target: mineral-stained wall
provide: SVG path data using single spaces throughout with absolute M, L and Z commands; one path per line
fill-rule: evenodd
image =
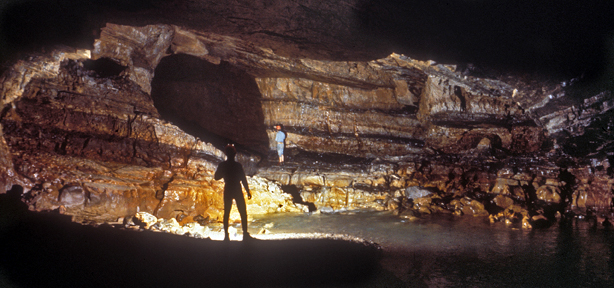
M 147 76 L 148 67 L 134 67 L 135 63 L 154 65 L 156 61 L 147 61 L 137 57 L 125 58 L 115 57 L 113 62 L 98 56 L 104 53 L 104 44 L 93 55 L 98 60 L 92 60 L 91 51 L 56 51 L 51 55 L 39 55 L 16 64 L 3 77 L 3 100 L 7 103 L 2 116 L 3 138 L 11 148 L 1 155 L 6 163 L 3 167 L 3 187 L 20 184 L 31 190 L 29 201 L 36 210 L 62 209 L 82 220 L 110 221 L 142 211 L 153 213 L 160 217 L 168 218 L 177 216 L 216 220 L 222 207 L 220 182 L 213 180 L 211 176 L 217 165 L 224 157 L 220 150 L 189 135 L 177 127 L 160 119 L 148 93 L 149 81 L 138 82 Z M 277 191 L 278 197 L 262 197 L 258 203 L 268 213 L 270 206 L 285 212 L 286 197 Z M 143 51 L 148 45 L 124 46 L 123 54 L 154 55 L 158 50 Z M 249 171 L 257 159 L 242 153 L 239 157 Z M 157 36 L 160 30 L 152 29 L 148 35 L 141 35 L 143 40 Z M 115 70 L 116 75 L 106 75 Z M 130 27 L 129 32 L 139 31 Z
M 594 131 L 595 120 L 608 114 L 614 100 L 608 91 L 589 98 L 579 105 L 559 103 L 556 98 L 566 95 L 560 85 L 519 85 L 515 82 L 475 77 L 453 66 L 415 60 L 398 54 L 367 62 L 341 62 L 283 57 L 266 48 L 232 37 L 195 31 L 167 24 L 136 27 L 107 24 L 92 51 L 65 48 L 19 61 L 3 75 L 0 156 L 1 185 L 21 184 L 27 188 L 32 209 L 64 209 L 79 219 L 111 221 L 142 211 L 164 218 L 174 217 L 181 221 L 219 219 L 222 183 L 212 179 L 212 173 L 223 157 L 218 147 L 191 135 L 160 117 L 153 101 L 160 98 L 166 110 L 185 117 L 177 120 L 194 123 L 213 136 L 242 145 L 240 160 L 251 174 L 250 182 L 255 188 L 254 202 L 248 204 L 251 214 L 307 210 L 309 201 L 322 211 L 359 208 L 391 209 L 408 218 L 431 213 L 468 214 L 528 223 L 572 209 L 581 214 L 588 208 L 605 211 L 612 205 L 611 178 L 607 151 L 600 145 L 585 155 L 572 155 L 561 147 L 573 145 L 584 129 Z M 182 74 L 157 68 L 164 57 L 180 53 L 183 60 L 208 61 L 197 69 L 225 66 L 251 88 L 210 88 L 221 93 L 200 94 L 198 78 L 164 80 L 155 77 L 171 77 Z M 283 166 L 267 165 L 275 124 L 284 124 L 288 162 Z M 281 185 L 295 185 L 300 192 L 301 200 L 282 193 Z M 235 77 L 219 77 L 220 87 L 231 87 Z M 220 101 L 223 112 L 207 106 L 205 99 Z M 217 127 L 228 121 L 219 117 L 231 117 L 238 126 Z

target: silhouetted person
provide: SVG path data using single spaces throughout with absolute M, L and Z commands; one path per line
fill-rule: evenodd
M 282 126 L 279 124 L 275 126 L 275 127 L 277 131 L 275 138 L 276 143 L 276 147 L 279 159 L 279 164 L 282 164 L 284 161 L 284 154 L 283 156 L 284 150 L 284 143 L 286 136 L 284 132 L 282 130 Z
M 224 233 L 224 241 L 228 241 L 229 237 L 228 230 L 230 211 L 232 207 L 232 200 L 234 199 L 241 218 L 242 227 L 244 240 L 252 238 L 251 237 L 248 232 L 246 205 L 241 187 L 242 182 L 248 196 L 248 200 L 252 198 L 245 174 L 241 164 L 235 161 L 236 150 L 233 145 L 227 145 L 225 148 L 225 153 L 227 156 L 227 160 L 219 164 L 214 176 L 216 180 L 223 178 L 225 182 L 224 191 L 224 213 L 223 217 Z

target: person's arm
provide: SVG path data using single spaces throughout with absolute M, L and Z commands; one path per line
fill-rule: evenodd
M 248 200 L 251 200 L 252 197 L 248 184 L 245 174 L 241 166 L 242 177 L 241 182 L 242 182 L 244 187 L 246 191 L 248 196 Z
M 248 200 L 251 200 L 252 196 L 248 185 L 247 183 L 247 179 L 245 177 L 245 175 L 243 181 L 242 179 L 243 185 L 246 191 L 248 196 Z

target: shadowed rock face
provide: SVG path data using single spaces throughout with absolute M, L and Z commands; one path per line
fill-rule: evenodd
M 216 65 L 198 58 L 182 54 L 178 54 L 161 59 L 161 63 L 156 67 L 155 76 L 152 82 L 152 98 L 157 109 L 164 118 L 180 126 L 191 134 L 209 142 L 216 143 L 219 148 L 226 144 L 222 139 L 239 144 L 247 149 L 263 154 L 268 153 L 268 139 L 265 130 L 261 104 L 261 96 L 253 77 L 245 72 L 230 65 L 226 62 Z
M 306 210 L 311 202 L 323 211 L 364 208 L 396 210 L 404 218 L 433 213 L 469 214 L 519 222 L 539 214 L 549 218 L 572 208 L 577 214 L 593 208 L 605 211 L 612 205 L 611 179 L 611 109 L 614 105 L 611 87 L 554 81 L 550 78 L 530 79 L 523 73 L 494 73 L 471 66 L 446 65 L 394 53 L 372 58 L 380 44 L 352 50 L 352 43 L 364 43 L 366 19 L 379 19 L 383 3 L 345 2 L 331 5 L 317 1 L 242 3 L 230 6 L 202 1 L 152 2 L 145 5 L 111 7 L 103 3 L 93 19 L 117 20 L 106 24 L 87 49 L 57 48 L 12 62 L 3 74 L 0 155 L 0 185 L 20 184 L 30 191 L 30 209 L 47 210 L 62 207 L 80 220 L 111 221 L 143 210 L 161 218 L 217 220 L 219 216 L 222 183 L 212 179 L 213 170 L 224 157 L 219 149 L 229 141 L 238 144 L 240 160 L 256 186 L 254 205 L 248 207 L 252 214 Z M 274 124 L 285 125 L 287 165 L 281 167 L 268 165 L 274 157 Z M 290 195 L 280 193 L 280 185 L 296 185 L 304 202 L 292 203 Z M 422 197 L 409 197 L 415 186 L 431 189 Z M 77 4 L 74 11 L 91 11 Z M 248 18 L 229 16 L 236 12 Z M 190 21 L 195 16 L 213 16 Z M 265 13 L 246 12 L 256 8 Z

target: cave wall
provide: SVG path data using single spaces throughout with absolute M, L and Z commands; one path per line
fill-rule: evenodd
M 339 77 L 333 68 L 329 79 L 312 80 L 305 76 L 301 78 L 256 78 L 263 96 L 263 109 L 267 126 L 277 123 L 284 124 L 287 130 L 289 146 L 320 153 L 338 153 L 371 158 L 430 153 L 434 149 L 449 153 L 461 153 L 477 146 L 478 142 L 484 138 L 498 139 L 499 148 L 525 153 L 538 151 L 543 141 L 543 137 L 524 137 L 530 135 L 540 135 L 542 130 L 512 97 L 518 90 L 503 82 L 464 76 L 455 72 L 455 67 L 425 63 L 410 59 L 402 55 L 394 54 L 387 58 L 369 62 L 363 67 L 359 64 L 345 74 L 343 84 L 334 84 Z M 327 71 L 329 63 L 312 63 L 321 67 L 321 71 Z M 349 65 L 343 62 L 340 66 Z
M 612 94 L 603 93 L 586 100 L 580 117 L 569 119 L 568 106 L 551 104 L 548 87 L 536 85 L 511 85 L 504 81 L 475 77 L 450 65 L 419 61 L 397 54 L 367 62 L 339 62 L 283 57 L 266 48 L 232 37 L 189 30 L 167 24 L 135 27 L 107 24 L 91 50 L 59 50 L 18 62 L 2 76 L 2 136 L 9 149 L 2 151 L 4 185 L 19 184 L 30 190 L 32 209 L 45 210 L 61 207 L 81 219 L 110 221 L 142 210 L 164 217 L 219 219 L 221 183 L 210 178 L 223 156 L 218 147 L 186 133 L 184 129 L 161 119 L 153 95 L 163 96 L 163 107 L 173 108 L 176 115 L 191 108 L 184 121 L 199 122 L 198 112 L 217 113 L 204 99 L 223 101 L 218 107 L 248 122 L 240 129 L 218 125 L 227 121 L 218 115 L 197 124 L 211 133 L 249 148 L 239 155 L 239 160 L 259 177 L 249 179 L 258 188 L 250 212 L 295 211 L 304 210 L 280 191 L 280 185 L 298 185 L 304 201 L 315 203 L 319 209 L 330 211 L 355 208 L 398 209 L 402 207 L 428 213 L 452 211 L 483 216 L 489 202 L 502 209 L 528 202 L 527 186 L 536 190 L 534 200 L 550 205 L 565 205 L 580 210 L 610 207 L 612 197 L 608 158 L 604 155 L 588 161 L 562 153 L 551 134 L 557 131 L 574 131 L 591 124 L 596 115 L 608 115 Z M 157 87 L 155 70 L 163 60 L 187 55 L 209 62 L 198 67 L 226 67 L 252 86 L 201 95 L 193 85 L 203 79 L 191 79 L 183 86 L 177 78 Z M 273 124 L 283 124 L 287 133 L 288 158 L 298 164 L 286 168 L 257 165 L 272 150 Z M 416 206 L 407 202 L 415 187 L 433 188 L 436 193 Z M 107 76 L 97 65 L 110 58 L 121 69 Z M 572 172 L 575 189 L 571 194 L 563 191 L 569 181 L 563 171 Z
M 4 107 L 2 121 L 3 139 L 10 147 L 1 154 L 8 164 L 2 166 L 7 187 L 16 184 L 23 186 L 28 193 L 25 197 L 32 210 L 57 210 L 74 216 L 76 221 L 112 222 L 140 211 L 148 212 L 162 218 L 178 218 L 190 221 L 195 218 L 204 221 L 217 221 L 223 208 L 222 193 L 223 182 L 213 180 L 212 176 L 218 163 L 225 159 L 221 150 L 185 132 L 177 126 L 161 119 L 149 93 L 149 82 L 138 82 L 156 67 L 133 67 L 135 63 L 153 65 L 156 61 L 146 53 L 158 53 L 158 49 L 146 50 L 147 45 L 126 48 L 126 38 L 115 43 L 132 57 L 102 58 L 110 47 L 101 42 L 100 50 L 74 50 L 69 48 L 56 50 L 50 55 L 38 55 L 16 64 L 5 74 L 2 82 Z M 257 188 L 253 192 L 256 199 L 249 208 L 252 214 L 299 210 L 280 190 L 268 187 L 266 181 L 250 177 L 250 183 Z M 241 152 L 237 157 L 250 172 L 259 158 Z M 137 36 L 148 37 L 138 31 L 134 29 Z M 267 191 L 266 197 L 258 197 L 259 193 Z M 115 64 L 105 63 L 112 58 Z M 154 36 L 160 31 L 153 29 Z M 233 213 L 233 220 L 239 217 Z
M 12 184 L 10 179 L 14 177 L 13 164 L 11 158 L 11 154 L 8 146 L 3 136 L 2 126 L 0 129 L 0 189 L 7 191 L 11 188 Z M 0 97 L 0 104 L 2 104 L 2 100 Z
M 129 215 L 141 210 L 154 211 L 159 203 L 163 185 L 168 184 L 176 173 L 173 168 L 191 168 L 196 171 L 215 169 L 211 162 L 220 161 L 222 155 L 220 151 L 184 133 L 179 129 L 160 120 L 150 98 L 139 86 L 123 77 L 98 78 L 95 71 L 84 69 L 83 62 L 90 54 L 82 51 L 75 53 L 57 52 L 56 59 L 42 56 L 30 66 L 14 66 L 23 73 L 33 72 L 28 82 L 18 84 L 23 86 L 22 95 L 12 100 L 10 108 L 6 110 L 2 122 L 4 137 L 11 148 L 13 164 L 17 173 L 8 181 L 25 186 L 31 193 L 33 209 L 42 210 L 55 209 L 61 205 L 68 209 L 68 213 L 109 219 L 121 215 Z M 48 65 L 40 71 L 27 69 L 38 64 Z M 190 157 L 192 153 L 199 153 L 198 157 Z

